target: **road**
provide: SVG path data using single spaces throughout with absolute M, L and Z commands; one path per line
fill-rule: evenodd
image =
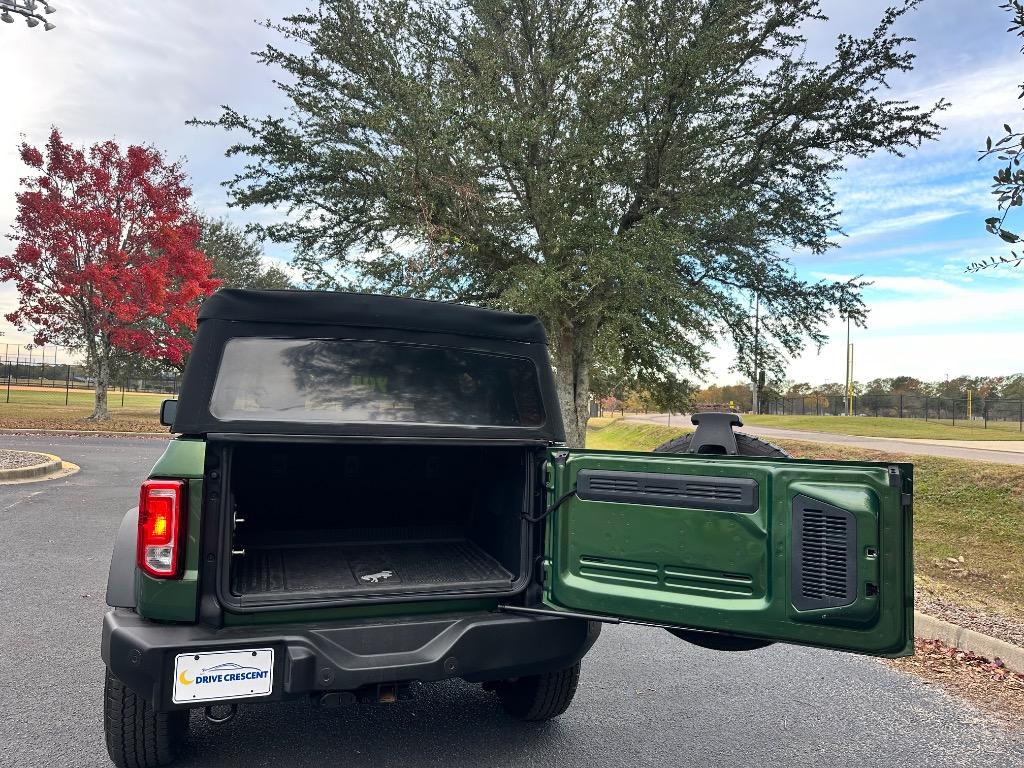
M 989 441 L 946 441 L 857 436 L 834 433 L 775 428 L 755 425 L 746 425 L 738 430 L 770 440 L 777 439 L 787 439 L 836 444 L 845 444 L 861 448 L 914 455 L 928 455 L 1007 464 L 1024 464 L 1024 451 L 1018 441 Z M 626 414 L 624 420 L 676 426 L 690 426 L 689 416 L 658 414 Z
M 686 645 L 662 630 L 608 627 L 586 661 L 576 702 L 563 717 L 549 724 L 520 724 L 505 717 L 492 695 L 461 681 L 422 687 L 412 701 L 391 706 L 321 710 L 299 701 L 277 706 L 245 706 L 231 723 L 216 727 L 195 714 L 182 766 L 276 766 L 342 764 L 353 768 L 391 766 L 536 766 L 544 768 L 611 766 L 846 766 L 890 768 L 894 766 L 1020 767 L 1024 762 L 1024 734 L 1003 731 L 965 703 L 872 659 L 809 649 L 776 646 L 750 653 L 720 654 Z M 51 452 L 82 466 L 80 472 L 63 480 L 0 487 L 0 565 L 4 620 L 0 622 L 1 766 L 107 766 L 102 739 L 102 664 L 98 655 L 104 589 L 111 542 L 125 509 L 134 503 L 137 486 L 162 449 L 162 440 L 3 436 L 0 447 Z

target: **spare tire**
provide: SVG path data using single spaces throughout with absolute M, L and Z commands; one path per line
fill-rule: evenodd
M 667 630 L 679 638 L 704 648 L 722 651 L 745 651 L 754 650 L 772 645 L 772 641 L 707 632 L 697 632 L 681 628 L 672 628 Z M 790 458 L 789 454 L 777 446 L 745 433 L 735 433 L 738 456 L 755 456 L 781 458 Z M 694 433 L 689 433 L 655 447 L 654 452 L 681 454 L 688 453 Z
M 781 448 L 751 435 L 744 433 L 735 433 L 737 445 L 737 454 L 741 456 L 756 456 L 780 458 L 792 458 L 789 454 Z M 679 454 L 688 453 L 694 433 L 688 433 L 660 445 L 653 450 L 657 453 L 674 453 Z

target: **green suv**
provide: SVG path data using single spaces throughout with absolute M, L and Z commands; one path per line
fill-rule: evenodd
M 321 706 L 399 700 L 412 682 L 462 678 L 493 691 L 512 717 L 541 721 L 563 713 L 575 693 L 582 658 L 595 641 L 602 622 L 657 625 L 692 643 L 723 650 L 749 649 L 780 641 L 891 657 L 912 651 L 911 465 L 795 460 L 732 431 L 730 425 L 708 415 L 696 433 L 651 454 L 566 448 L 544 330 L 534 317 L 437 302 L 345 293 L 222 290 L 205 302 L 179 400 L 165 402 L 161 418 L 177 434 L 142 485 L 139 507 L 127 513 L 117 535 L 109 575 L 102 645 L 106 744 L 118 766 L 158 766 L 173 760 L 194 708 L 205 708 L 210 719 L 227 719 L 239 703 L 305 698 Z

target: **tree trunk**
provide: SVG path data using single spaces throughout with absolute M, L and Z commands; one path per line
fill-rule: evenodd
M 96 371 L 94 411 L 88 418 L 92 420 L 103 421 L 111 419 L 108 410 L 108 390 L 110 378 L 109 352 L 104 344 L 99 344 L 94 358 Z
M 566 440 L 569 447 L 582 448 L 585 444 L 590 396 L 589 386 L 590 370 L 594 352 L 594 341 L 590 334 L 570 326 L 565 326 L 555 333 L 554 365 L 557 394 L 566 434 Z

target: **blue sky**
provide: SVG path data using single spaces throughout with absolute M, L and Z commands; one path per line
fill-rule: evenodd
M 856 376 L 862 380 L 905 373 L 932 380 L 966 373 L 986 375 L 1024 371 L 1024 268 L 966 275 L 965 265 L 1006 249 L 983 229 L 982 220 L 994 210 L 987 183 L 993 166 L 977 163 L 977 149 L 1006 122 L 1019 123 L 1024 115 L 1016 98 L 1024 70 L 1018 40 L 1005 32 L 1008 19 L 995 0 L 927 0 L 900 28 L 916 38 L 916 70 L 893 80 L 893 96 L 927 103 L 944 97 L 953 104 L 940 118 L 947 129 L 941 139 L 902 159 L 885 154 L 853 162 L 837 184 L 847 237 L 839 239 L 842 247 L 823 257 L 795 254 L 793 263 L 804 277 L 864 276 L 875 283 L 865 294 L 871 310 L 867 329 L 854 329 Z M 278 112 L 281 104 L 267 71 L 248 55 L 272 36 L 253 20 L 278 17 L 304 4 L 287 2 L 196 2 L 104 3 L 64 1 L 53 18 L 59 27 L 48 33 L 18 25 L 0 25 L 0 67 L 5 74 L 0 139 L 0 231 L 9 232 L 21 168 L 15 152 L 20 136 L 42 143 L 51 124 L 57 124 L 69 139 L 84 143 L 114 136 L 122 142 L 150 142 L 186 162 L 199 208 L 243 223 L 274 212 L 229 211 L 220 184 L 239 163 L 222 157 L 230 138 L 218 130 L 184 126 L 187 118 L 216 116 L 221 103 L 257 114 Z M 823 7 L 832 20 L 811 30 L 810 52 L 823 57 L 835 32 L 868 33 L 886 4 L 875 0 L 824 0 Z M 844 373 L 845 327 L 837 321 L 829 327 L 831 341 L 820 353 L 811 349 L 789 366 L 789 378 L 801 381 L 840 381 Z M 713 355 L 712 378 L 731 381 L 732 352 L 722 348 Z M 26 342 L 28 337 L 0 321 L 5 341 Z M 10 286 L 0 286 L 0 309 L 7 310 L 16 299 Z M 288 248 L 273 248 L 271 256 L 288 260 Z

